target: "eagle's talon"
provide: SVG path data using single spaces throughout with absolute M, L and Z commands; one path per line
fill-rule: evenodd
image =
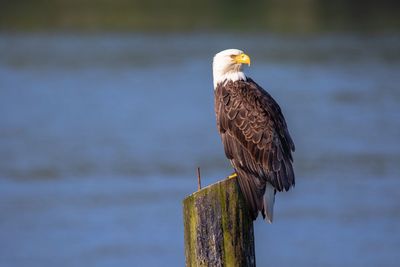
M 236 178 L 237 177 L 237 173 L 235 171 L 234 173 L 228 176 L 228 179 Z

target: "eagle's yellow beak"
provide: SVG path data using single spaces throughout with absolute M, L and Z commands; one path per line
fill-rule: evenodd
M 247 55 L 243 53 L 241 54 L 240 54 L 236 56 L 235 55 L 234 61 L 237 63 L 244 64 L 248 64 L 250 67 L 250 57 Z

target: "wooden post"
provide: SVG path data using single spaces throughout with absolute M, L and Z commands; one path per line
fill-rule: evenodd
M 233 267 L 237 266 L 244 267 L 255 267 L 255 254 L 254 241 L 253 222 L 248 213 L 248 209 L 242 195 L 236 177 L 218 182 L 192 194 L 184 199 L 183 203 L 185 247 L 186 267 L 193 267 L 207 266 L 214 267 Z

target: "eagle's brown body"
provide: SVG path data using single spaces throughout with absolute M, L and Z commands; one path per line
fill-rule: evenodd
M 246 80 L 228 81 L 218 83 L 215 89 L 215 109 L 217 120 L 217 125 L 225 149 L 225 153 L 236 171 L 242 192 L 250 209 L 250 214 L 255 220 L 260 210 L 265 219 L 267 212 L 263 198 L 266 188 L 272 188 L 272 201 L 276 191 L 286 191 L 296 183 L 292 165 L 292 152 L 296 149 L 289 134 L 285 120 L 279 106 L 270 95 L 251 79 L 247 78 Z

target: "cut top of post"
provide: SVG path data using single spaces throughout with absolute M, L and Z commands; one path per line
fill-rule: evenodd
M 221 181 L 206 187 L 192 194 L 184 199 L 183 204 L 186 266 L 231 266 L 254 267 L 255 261 L 253 223 L 236 178 Z

